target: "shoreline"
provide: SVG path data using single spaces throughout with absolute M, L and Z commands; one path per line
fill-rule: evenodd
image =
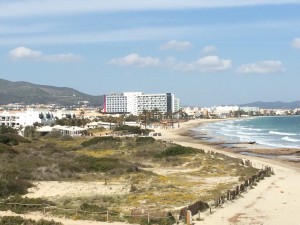
M 227 151 L 244 155 L 254 156 L 259 157 L 280 160 L 293 163 L 300 163 L 300 148 L 273 148 L 259 144 L 257 144 L 255 140 L 248 142 L 228 142 L 228 140 L 220 141 L 210 141 L 214 139 L 218 139 L 219 137 L 209 136 L 205 133 L 202 134 L 192 129 L 209 123 L 231 120 L 235 120 L 235 118 L 230 118 L 228 119 L 223 119 L 217 120 L 215 119 L 195 120 L 186 126 L 183 126 L 184 132 L 179 135 L 185 136 L 189 136 L 193 138 L 193 142 L 195 142 L 210 146 L 214 146 L 216 148 L 220 150 Z
M 192 221 L 196 224 L 220 224 L 227 225 L 250 224 L 260 224 L 269 225 L 280 224 L 299 225 L 300 197 L 300 163 L 295 163 L 280 159 L 256 157 L 252 155 L 246 155 L 238 154 L 234 148 L 222 148 L 218 145 L 210 144 L 202 140 L 196 139 L 189 132 L 192 128 L 208 122 L 221 121 L 212 119 L 206 120 L 194 120 L 182 123 L 180 128 L 166 130 L 160 129 L 156 131 L 163 133 L 160 139 L 169 140 L 176 144 L 202 149 L 205 151 L 210 151 L 217 152 L 228 155 L 232 157 L 251 160 L 253 166 L 257 168 L 261 168 L 266 165 L 271 166 L 276 174 L 261 181 L 252 189 L 248 191 L 237 199 L 226 203 L 220 207 L 213 209 L 213 214 L 203 213 L 202 221 Z

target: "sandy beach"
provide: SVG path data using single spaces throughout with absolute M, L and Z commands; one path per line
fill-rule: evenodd
M 213 145 L 206 145 L 203 141 L 195 139 L 188 135 L 188 131 L 192 128 L 197 126 L 203 123 L 212 122 L 211 120 L 193 120 L 181 124 L 181 128 L 169 130 L 159 129 L 156 131 L 162 133 L 161 138 L 178 144 L 202 149 L 206 151 L 210 151 L 221 152 L 231 156 L 251 160 L 256 168 L 261 168 L 265 165 L 271 166 L 276 174 L 267 178 L 258 183 L 254 188 L 249 190 L 233 201 L 229 201 L 220 207 L 213 209 L 212 214 L 208 212 L 202 214 L 200 221 L 194 221 L 195 224 L 220 224 L 224 225 L 231 224 L 251 224 L 278 225 L 283 224 L 296 225 L 300 225 L 300 173 L 299 164 L 291 163 L 286 161 L 248 156 L 243 155 L 231 152 L 224 149 L 220 149 Z

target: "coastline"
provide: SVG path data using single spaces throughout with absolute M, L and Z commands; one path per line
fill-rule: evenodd
M 162 133 L 161 139 L 168 140 L 180 145 L 203 149 L 205 151 L 212 151 L 222 153 L 237 158 L 248 159 L 252 161 L 254 167 L 261 168 L 265 165 L 271 166 L 276 174 L 261 181 L 254 189 L 248 191 L 236 200 L 226 203 L 222 206 L 213 210 L 213 214 L 203 213 L 201 221 L 193 221 L 197 224 L 259 224 L 269 225 L 280 224 L 299 225 L 300 197 L 300 169 L 300 163 L 295 163 L 290 161 L 277 158 L 256 157 L 253 155 L 242 155 L 234 148 L 226 147 L 220 147 L 220 144 L 212 143 L 203 140 L 195 139 L 190 132 L 191 129 L 205 123 L 221 121 L 212 119 L 200 119 L 186 122 L 181 124 L 180 128 L 171 129 L 169 130 L 159 129 L 156 131 Z M 289 155 L 292 151 L 279 151 L 279 154 Z M 250 152 L 255 150 L 246 150 Z
M 235 120 L 235 118 L 228 118 L 230 119 L 214 120 L 216 119 L 210 120 L 204 120 L 203 122 L 199 121 L 194 123 L 192 121 L 184 135 L 185 136 L 190 136 L 198 142 L 205 145 L 215 146 L 216 148 L 221 150 L 228 151 L 245 155 L 274 159 L 285 161 L 288 163 L 293 163 L 295 164 L 300 163 L 300 148 L 292 148 L 270 147 L 266 146 L 256 143 L 255 139 L 251 141 L 247 142 L 230 142 L 222 137 L 218 136 L 209 135 L 206 133 L 201 133 L 192 129 L 204 125 L 208 123 L 224 121 L 229 120 Z

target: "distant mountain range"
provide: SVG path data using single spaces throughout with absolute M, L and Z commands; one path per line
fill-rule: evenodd
M 2 79 L 0 79 L 0 105 L 12 103 L 38 104 L 56 104 L 66 106 L 78 105 L 78 102 L 88 101 L 90 105 L 95 106 L 99 106 L 103 105 L 103 96 L 94 96 L 82 93 L 74 89 L 65 87 L 58 87 L 34 84 L 26 82 L 13 82 Z
M 300 108 L 300 101 L 288 102 L 282 102 L 278 101 L 274 102 L 261 102 L 260 101 L 251 103 L 245 104 L 238 105 L 241 107 L 247 106 L 252 107 L 257 107 L 265 109 L 291 109 Z

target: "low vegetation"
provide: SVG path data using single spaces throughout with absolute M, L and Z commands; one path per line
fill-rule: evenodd
M 130 215 L 132 209 L 139 208 L 144 208 L 152 210 L 159 210 L 179 208 L 198 200 L 210 201 L 238 183 L 256 173 L 256 169 L 243 165 L 240 160 L 217 154 L 210 154 L 198 149 L 176 145 L 168 142 L 158 141 L 151 137 L 95 137 L 91 138 L 51 137 L 42 137 L 37 140 L 31 140 L 31 142 L 21 142 L 17 145 L 0 144 L 0 197 L 6 201 L 29 202 L 35 202 L 31 199 L 13 197 L 11 196 L 23 195 L 38 181 L 61 181 L 78 182 L 97 181 L 108 187 L 112 184 L 125 185 L 129 191 L 123 193 L 105 194 L 101 195 L 97 194 L 83 197 L 73 196 L 66 196 L 59 199 L 55 199 L 54 203 L 50 203 L 44 199 L 37 199 L 36 201 L 44 204 L 54 204 L 59 207 L 76 209 L 87 212 L 77 214 L 76 218 L 89 218 L 89 210 L 98 212 L 103 210 Z M 75 219 L 75 212 L 64 215 Z M 95 216 L 95 219 L 106 220 L 105 216 Z M 14 210 L 6 207 L 0 205 L 1 210 Z M 34 208 L 30 210 L 42 210 L 39 208 Z M 123 219 L 118 216 L 118 220 Z
M 204 153 L 204 151 L 203 150 L 199 150 L 194 148 L 181 146 L 180 145 L 177 145 L 169 147 L 168 148 L 164 150 L 156 156 L 161 157 L 175 156 L 182 155 L 187 155 L 191 154 Z
M 5 216 L 1 218 L 0 219 L 0 225 L 63 225 L 62 223 L 58 222 L 45 220 L 43 219 L 36 221 L 30 219 L 26 219 L 19 216 Z

